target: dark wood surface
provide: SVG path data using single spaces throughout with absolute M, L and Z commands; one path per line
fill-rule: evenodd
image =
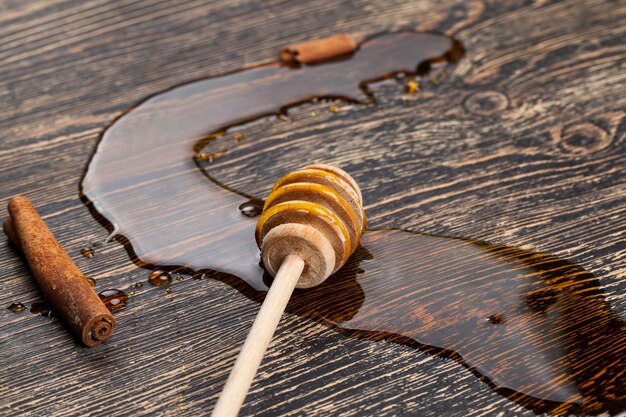
M 92 217 L 79 198 L 78 186 L 85 166 L 103 129 L 117 116 L 147 96 L 190 80 L 222 74 L 274 59 L 280 46 L 324 35 L 347 31 L 360 38 L 409 26 L 446 33 L 459 39 L 467 49 L 466 57 L 441 79 L 429 81 L 418 95 L 405 95 L 400 87 L 385 85 L 376 90 L 376 107 L 343 106 L 339 114 L 329 114 L 321 104 L 300 109 L 300 121 L 249 134 L 260 141 L 238 158 L 226 159 L 214 173 L 223 182 L 255 195 L 263 195 L 280 171 L 313 153 L 334 150 L 335 159 L 362 183 L 371 227 L 393 226 L 433 234 L 477 239 L 550 253 L 579 264 L 598 278 L 615 313 L 626 319 L 625 213 L 626 119 L 626 5 L 622 2 L 477 2 L 212 2 L 138 2 L 4 1 L 0 6 L 0 157 L 3 205 L 17 192 L 28 195 L 83 272 L 97 280 L 97 289 L 118 288 L 134 292 L 126 308 L 115 313 L 119 326 L 115 337 L 94 350 L 80 347 L 57 319 L 0 309 L 0 413 L 8 415 L 203 415 L 209 413 L 259 306 L 224 283 L 213 280 L 176 280 L 170 293 L 159 287 L 131 287 L 147 279 L 148 272 L 131 263 L 123 246 L 114 240 L 97 249 L 92 259 L 82 257 L 79 250 L 104 240 L 108 232 Z M 499 395 L 457 363 L 393 343 L 352 339 L 307 319 L 286 314 L 242 412 L 246 415 L 516 415 L 533 413 Z M 8 245 L 0 245 L 0 307 L 19 301 L 29 306 L 42 299 L 25 266 Z M 289 139 L 281 150 L 264 151 L 264 144 L 285 137 Z M 259 171 L 260 161 L 275 161 L 275 172 Z

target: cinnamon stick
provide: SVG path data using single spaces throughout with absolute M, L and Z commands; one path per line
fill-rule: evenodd
M 22 251 L 29 265 L 35 280 L 54 310 L 63 318 L 77 337 L 88 347 L 95 347 L 111 336 L 115 328 L 115 320 L 98 296 L 53 235 L 28 199 L 23 196 L 16 196 L 9 201 L 8 208 L 11 219 L 3 222 L 3 230 L 16 247 Z
M 352 53 L 357 49 L 357 43 L 351 35 L 347 34 L 339 34 L 328 37 L 304 42 L 287 46 L 280 51 L 280 56 L 282 61 L 289 64 L 299 63 L 304 64 L 310 64 L 338 57 Z
M 21 244 L 20 243 L 16 233 L 13 227 L 12 222 L 10 219 L 6 219 L 3 223 L 3 230 L 8 239 L 15 249 L 21 252 L 22 252 Z

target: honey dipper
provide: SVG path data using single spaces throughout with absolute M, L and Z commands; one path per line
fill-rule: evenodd
M 216 417 L 236 416 L 243 402 L 294 288 L 309 288 L 320 284 L 333 273 L 340 269 L 358 246 L 366 224 L 362 203 L 362 194 L 354 179 L 343 170 L 329 165 L 315 164 L 287 174 L 278 180 L 266 201 L 262 214 L 256 227 L 256 240 L 261 250 L 261 255 L 264 266 L 274 279 L 214 409 L 212 415 Z

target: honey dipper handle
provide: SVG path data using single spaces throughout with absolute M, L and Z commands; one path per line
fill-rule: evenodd
M 212 413 L 212 417 L 232 417 L 237 416 L 239 410 L 251 385 L 255 375 L 276 328 L 305 265 L 303 260 L 299 255 L 290 254 L 284 259 L 260 309 L 230 374 L 223 390 Z

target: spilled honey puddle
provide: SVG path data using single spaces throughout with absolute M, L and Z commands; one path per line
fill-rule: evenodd
M 596 279 L 582 268 L 554 256 L 474 241 L 425 235 L 399 230 L 368 230 L 362 238 L 362 246 L 343 269 L 320 286 L 309 290 L 297 290 L 287 310 L 317 320 L 351 335 L 373 339 L 388 339 L 451 358 L 467 367 L 498 393 L 538 412 L 617 412 L 624 409 L 624 393 L 626 336 L 623 322 L 609 309 Z M 86 203 L 126 242 L 136 264 L 157 269 L 149 278 L 153 285 L 171 284 L 167 269 L 182 268 L 223 280 L 253 299 L 261 300 L 270 283 L 259 263 L 259 252 L 254 240 L 254 229 L 263 201 L 215 181 L 206 163 L 223 156 L 243 139 L 242 133 L 219 152 L 207 153 L 208 145 L 219 139 L 230 126 L 282 117 L 289 107 L 318 98 L 335 98 L 361 104 L 374 102 L 367 85 L 400 74 L 423 76 L 433 64 L 451 64 L 464 53 L 460 44 L 442 35 L 408 32 L 379 35 L 364 42 L 351 58 L 296 68 L 273 63 L 218 77 L 186 84 L 149 98 L 120 117 L 105 131 L 83 179 L 82 192 Z

